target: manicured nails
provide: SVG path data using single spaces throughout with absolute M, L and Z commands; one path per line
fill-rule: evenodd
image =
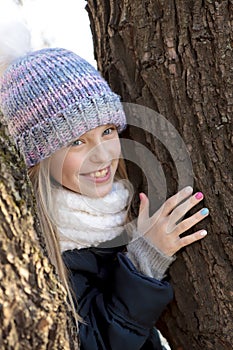
M 206 230 L 202 230 L 200 233 L 201 236 L 206 236 L 207 235 L 207 231 Z
M 209 214 L 209 212 L 208 208 L 203 208 L 200 213 L 201 213 L 201 215 L 205 216 L 205 215 Z
M 202 199 L 204 197 L 202 192 L 198 192 L 195 194 L 195 198 L 198 200 Z
M 186 188 L 184 189 L 186 193 L 190 193 L 190 195 L 193 191 L 193 188 L 190 186 L 186 186 L 188 187 L 184 187 Z

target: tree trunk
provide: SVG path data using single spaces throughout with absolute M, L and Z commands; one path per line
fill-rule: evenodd
M 20 158 L 5 132 L 4 126 L 0 124 L 0 140 L 1 144 L 0 155 L 0 236 L 0 282 L 0 346 L 2 350 L 55 349 L 78 349 L 71 327 L 65 302 L 66 294 L 52 267 L 39 244 L 43 246 L 43 241 L 33 208 L 33 197 L 31 187 L 28 181 L 25 164 Z
M 229 350 L 233 342 L 232 326 L 233 322 L 232 237 L 232 201 L 231 197 L 233 189 L 230 167 L 232 163 L 232 127 L 231 118 L 233 107 L 233 62 L 232 41 L 233 1 L 169 0 L 117 0 L 88 0 L 87 10 L 89 14 L 94 41 L 95 55 L 100 70 L 115 92 L 119 93 L 124 101 L 147 106 L 163 115 L 178 131 L 185 143 L 192 162 L 194 181 L 194 190 L 203 191 L 205 196 L 204 205 L 211 209 L 209 218 L 197 225 L 196 229 L 206 227 L 209 233 L 207 238 L 186 248 L 178 254 L 177 259 L 170 269 L 171 282 L 176 296 L 158 324 L 169 340 L 173 349 L 200 349 Z M 169 195 L 175 192 L 180 185 L 174 166 L 174 158 L 152 134 L 130 126 L 123 135 L 144 144 L 156 155 L 165 174 Z M 135 175 L 135 165 L 128 163 L 128 171 L 137 191 L 146 189 L 145 175 L 138 177 L 139 169 Z M 134 158 L 139 165 L 146 161 L 145 152 L 135 152 Z M 147 180 L 153 182 L 153 163 L 151 172 Z M 159 196 L 159 192 L 154 184 L 154 194 Z

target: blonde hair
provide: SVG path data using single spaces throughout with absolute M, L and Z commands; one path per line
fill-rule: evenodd
M 59 238 L 56 226 L 50 215 L 50 208 L 52 208 L 52 192 L 53 182 L 51 181 L 50 168 L 50 164 L 51 158 L 47 158 L 29 169 L 29 177 L 32 183 L 37 204 L 37 209 L 38 215 L 45 241 L 49 257 L 57 272 L 66 291 L 68 299 L 67 302 L 73 313 L 77 327 L 78 325 L 78 321 L 82 321 L 81 317 L 77 314 L 73 299 L 74 296 L 68 278 L 68 273 L 62 258 L 59 243 Z M 124 160 L 120 157 L 115 177 L 118 180 L 124 179 L 128 180 L 126 168 Z M 127 215 L 126 222 L 129 222 L 130 218 L 130 214 L 129 210 L 132 197 L 132 187 L 131 189 L 129 183 L 127 180 L 125 185 L 129 188 L 130 198 L 127 210 Z

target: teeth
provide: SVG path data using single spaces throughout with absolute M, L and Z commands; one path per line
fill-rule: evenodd
M 91 173 L 90 172 L 90 176 L 94 178 L 94 177 L 98 177 L 97 178 L 106 176 L 106 175 L 108 171 L 107 167 L 106 169 L 103 169 L 103 170 Z

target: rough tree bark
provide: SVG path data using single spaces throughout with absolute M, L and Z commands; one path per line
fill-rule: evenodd
M 43 241 L 33 208 L 33 195 L 28 181 L 25 164 L 16 152 L 14 147 L 5 132 L 5 127 L 0 124 L 0 141 L 1 145 L 0 152 L 0 346 L 1 350 L 58 349 L 78 349 L 72 329 L 65 302 L 66 294 L 55 273 L 53 268 L 45 254 Z
M 226 350 L 231 348 L 233 341 L 232 326 L 233 322 L 232 237 L 232 198 L 233 184 L 231 179 L 232 149 L 233 74 L 232 30 L 233 18 L 233 1 L 169 0 L 87 0 L 87 6 L 94 40 L 95 54 L 99 69 L 115 91 L 121 95 L 123 101 L 135 103 L 150 107 L 165 116 L 180 133 L 189 151 L 194 171 L 194 188 L 205 193 L 205 204 L 210 210 L 210 217 L 196 228 L 206 227 L 209 233 L 208 237 L 182 251 L 169 271 L 175 294 L 174 301 L 161 319 L 160 326 L 172 345 L 172 349 L 203 349 Z M 177 188 L 169 156 L 162 146 L 145 132 L 129 128 L 125 135 L 148 146 L 156 154 L 166 173 L 169 194 L 173 193 Z M 136 179 L 136 190 L 145 190 L 146 185 L 142 175 L 140 180 Z M 130 163 L 128 168 L 131 179 L 135 182 L 135 170 Z M 143 154 L 136 154 L 139 164 L 143 162 Z

